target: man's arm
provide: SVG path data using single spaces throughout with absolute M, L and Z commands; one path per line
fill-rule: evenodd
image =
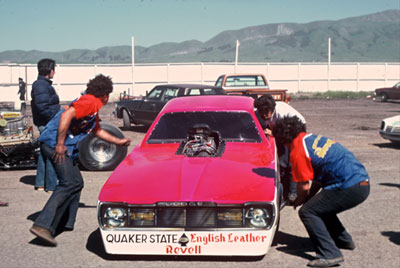
M 130 139 L 126 138 L 121 139 L 114 136 L 109 133 L 106 130 L 100 129 L 97 131 L 96 131 L 95 135 L 101 139 L 106 141 L 112 143 L 123 146 L 129 146 L 129 145 L 131 141 Z
M 309 181 L 305 181 L 307 182 L 297 182 L 297 198 L 294 203 L 294 205 L 293 203 L 294 209 L 298 206 L 299 206 L 306 202 L 309 195 L 310 189 L 310 185 Z
M 74 106 L 70 106 L 67 110 L 62 113 L 60 119 L 58 129 L 57 143 L 53 157 L 54 158 L 56 163 L 60 163 L 60 164 L 64 163 L 65 159 L 65 153 L 67 152 L 67 148 L 64 143 L 66 138 L 67 131 L 73 118 L 75 118 L 76 114 Z

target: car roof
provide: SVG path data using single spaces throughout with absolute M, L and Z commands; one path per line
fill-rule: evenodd
M 161 84 L 163 85 L 158 85 L 155 87 L 170 87 L 185 88 L 192 89 L 190 88 L 199 89 L 222 89 L 222 87 L 215 86 L 211 85 L 195 84 Z
M 227 74 L 223 74 L 218 77 L 224 76 L 229 77 L 234 76 L 238 77 L 245 76 L 259 76 L 264 74 L 256 73 L 229 73 Z
M 200 96 L 189 96 L 182 98 L 175 98 L 169 101 L 163 109 L 161 113 L 181 112 L 190 111 L 245 111 L 250 112 L 254 110 L 254 105 L 253 107 L 254 100 L 253 98 L 245 96 L 214 95 L 204 95 Z

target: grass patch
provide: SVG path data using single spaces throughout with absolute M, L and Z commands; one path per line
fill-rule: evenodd
M 325 92 L 298 92 L 294 94 L 290 95 L 292 99 L 341 99 L 356 99 L 365 98 L 368 96 L 372 97 L 374 93 L 374 91 L 360 91 L 356 92 L 352 91 L 327 91 Z

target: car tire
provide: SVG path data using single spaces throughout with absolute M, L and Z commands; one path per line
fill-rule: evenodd
M 130 119 L 130 117 L 127 111 L 125 110 L 126 109 L 122 110 L 123 126 L 123 127 L 125 130 L 129 130 L 131 126 Z
M 381 97 L 381 102 L 387 102 L 388 98 L 388 95 L 386 93 L 382 93 L 380 97 Z
M 84 140 L 79 143 L 79 161 L 82 166 L 87 170 L 94 171 L 105 171 L 114 170 L 119 164 L 127 155 L 127 146 L 121 146 L 110 143 L 100 139 L 91 132 Z M 116 127 L 110 124 L 101 122 L 101 128 L 105 130 L 112 135 L 120 138 L 124 138 L 123 133 Z

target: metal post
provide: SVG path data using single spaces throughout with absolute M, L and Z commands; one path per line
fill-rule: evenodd
M 132 36 L 131 39 L 131 56 L 132 62 L 131 66 L 132 82 L 132 95 L 134 95 L 134 83 L 135 85 L 134 78 L 134 36 Z
M 328 41 L 328 59 L 327 74 L 328 78 L 327 76 L 327 87 L 328 87 L 327 89 L 329 92 L 330 88 L 330 73 L 331 57 L 331 39 L 329 36 Z
M 300 83 L 301 79 L 300 78 L 300 69 L 301 63 L 298 63 L 298 92 L 300 92 Z
M 358 92 L 359 90 L 359 69 L 360 63 L 357 63 L 357 85 L 356 86 Z
M 170 64 L 169 63 L 166 65 L 167 69 L 166 72 L 167 70 L 167 83 L 169 83 L 169 68 Z
M 202 61 L 201 66 L 201 83 L 204 84 L 204 69 L 203 71 L 204 67 L 204 63 Z
M 386 62 L 385 64 L 384 67 L 385 65 L 384 76 L 384 85 L 386 88 L 387 84 L 387 68 L 388 64 Z
M 236 51 L 235 60 L 235 64 L 234 73 L 238 72 L 237 71 L 238 59 L 238 52 L 240 44 L 239 40 L 236 40 Z
M 25 66 L 25 92 L 26 96 L 25 97 L 27 103 L 28 101 L 28 81 L 27 70 L 27 66 Z

